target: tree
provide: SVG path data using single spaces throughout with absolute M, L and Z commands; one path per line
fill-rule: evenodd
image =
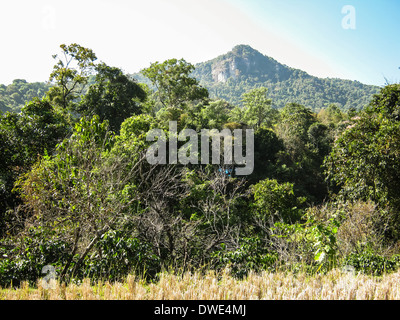
M 60 45 L 62 52 L 62 58 L 57 55 L 53 55 L 53 58 L 58 60 L 50 75 L 50 81 L 55 85 L 49 89 L 48 95 L 53 102 L 65 109 L 74 110 L 79 95 L 82 94 L 88 82 L 89 77 L 95 65 L 94 61 L 98 59 L 92 50 L 74 43 L 68 46 L 64 44 Z
M 279 114 L 277 110 L 272 107 L 272 100 L 267 98 L 268 88 L 262 87 L 260 88 L 253 89 L 247 92 L 242 96 L 242 100 L 244 104 L 244 120 L 247 124 L 255 129 L 259 128 L 263 125 L 267 127 L 272 127 L 272 124 L 276 121 Z
M 152 63 L 150 67 L 142 70 L 141 73 L 145 76 L 150 79 L 151 83 L 156 87 L 159 100 L 164 107 L 168 107 L 181 109 L 185 103 L 200 100 L 204 100 L 208 98 L 208 91 L 199 85 L 198 81 L 190 75 L 194 69 L 194 66 L 183 59 L 179 60 L 175 59 L 171 59 L 160 63 L 158 62 Z
M 280 111 L 280 121 L 276 129 L 278 137 L 282 139 L 286 149 L 294 162 L 299 161 L 303 157 L 308 138 L 307 134 L 310 127 L 315 121 L 315 120 L 310 109 L 296 103 L 289 103 Z
M 265 179 L 252 186 L 251 188 L 254 199 L 253 210 L 252 210 L 256 224 L 261 230 L 268 233 L 267 230 L 271 225 L 271 221 L 275 219 L 281 219 L 287 223 L 293 223 L 299 220 L 302 216 L 301 207 L 306 199 L 295 196 L 293 184 L 289 183 L 280 183 L 274 179 Z
M 141 213 L 136 217 L 133 225 L 138 238 L 153 245 L 157 255 L 164 266 L 178 266 L 182 268 L 192 265 L 198 265 L 206 260 L 214 249 L 223 242 L 230 243 L 235 242 L 239 225 L 239 218 L 240 212 L 238 203 L 243 193 L 245 181 L 231 178 L 217 167 L 204 169 L 196 167 L 190 168 L 180 165 L 151 165 L 145 162 L 140 166 L 140 173 L 130 179 L 126 190 L 131 190 L 140 195 L 140 201 Z M 168 129 L 160 127 L 157 120 L 148 115 L 140 115 L 125 120 L 121 127 L 121 131 L 111 152 L 131 161 L 136 159 L 141 150 L 146 150 L 151 142 L 146 141 L 146 134 L 151 128 Z
M 244 119 L 244 109 L 241 107 L 235 106 L 229 113 L 229 121 L 237 123 L 242 123 Z
M 118 68 L 110 67 L 103 63 L 95 67 L 97 72 L 94 84 L 90 86 L 88 91 L 77 108 L 77 111 L 83 115 L 92 116 L 96 114 L 100 117 L 100 121 L 108 120 L 110 128 L 114 132 L 118 133 L 122 122 L 127 118 L 141 113 L 140 103 L 146 99 L 146 93 L 139 84 L 136 83 L 135 80 L 126 75 Z
M 338 125 L 341 121 L 345 120 L 345 115 L 336 104 L 330 104 L 326 109 L 323 109 L 318 113 L 317 117 L 319 121 L 326 125 Z
M 203 126 L 199 129 L 207 128 L 220 130 L 228 121 L 229 116 L 228 111 L 229 113 L 229 105 L 226 101 L 222 100 L 215 100 L 217 101 L 212 101 L 201 109 L 200 114 L 202 121 Z
M 277 167 L 278 153 L 283 151 L 284 147 L 282 142 L 277 136 L 273 130 L 262 127 L 255 131 L 254 142 L 255 149 L 254 152 L 254 170 L 253 174 L 248 179 L 256 184 L 260 180 L 268 178 L 276 177 L 277 173 Z
M 70 258 L 61 271 L 61 279 L 66 276 L 72 266 L 72 275 L 78 271 L 83 261 L 95 245 L 108 230 L 120 228 L 135 215 L 135 208 L 141 207 L 131 205 L 139 200 L 136 192 L 128 183 L 137 172 L 144 157 L 128 160 L 113 153 L 109 153 L 114 143 L 114 136 L 107 128 L 107 122 L 100 122 L 97 115 L 91 119 L 83 118 L 76 124 L 73 135 L 57 146 L 57 153 L 53 156 L 46 156 L 32 168 L 33 169 L 18 181 L 17 186 L 22 195 L 26 209 L 32 213 L 31 225 L 53 230 L 56 239 L 66 241 L 69 245 L 69 252 Z
M 400 177 L 399 173 L 400 137 L 400 120 L 399 116 L 400 104 L 400 84 L 383 87 L 379 94 L 375 95 L 369 106 L 357 117 L 353 118 L 350 124 L 340 137 L 336 140 L 332 151 L 325 163 L 327 178 L 333 183 L 340 188 L 339 195 L 349 200 L 371 200 L 383 207 L 388 206 L 397 211 L 400 204 Z
M 310 109 L 296 103 L 289 103 L 282 110 L 280 114 L 280 121 L 276 127 L 276 133 L 283 143 L 285 151 L 280 153 L 279 158 L 281 162 L 287 170 L 283 171 L 282 176 L 295 184 L 296 190 L 306 196 L 312 201 L 322 202 L 327 195 L 327 187 L 324 181 L 323 171 L 321 167 L 325 156 L 330 152 L 331 134 L 326 126 L 317 122 L 314 115 Z
M 0 116 L 0 136 L 2 142 L 0 146 L 0 214 L 3 214 L 6 210 L 14 208 L 21 203 L 18 198 L 18 193 L 12 191 L 15 182 L 21 174 L 28 172 L 36 161 L 45 154 L 52 154 L 57 144 L 67 137 L 71 132 L 70 122 L 67 116 L 52 106 L 49 101 L 45 100 L 34 99 L 23 107 L 19 114 L 13 113 L 7 113 Z

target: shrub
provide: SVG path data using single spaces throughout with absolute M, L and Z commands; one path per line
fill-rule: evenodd
M 399 266 L 399 256 L 394 256 L 391 258 L 387 258 L 383 256 L 374 253 L 371 251 L 367 250 L 361 253 L 352 253 L 344 260 L 343 265 L 346 266 L 350 266 L 354 267 L 356 271 L 360 271 L 367 274 L 378 276 L 395 271 Z
M 360 254 L 364 251 L 364 248 L 371 246 L 374 251 L 379 252 L 383 251 L 386 246 L 393 240 L 393 229 L 395 225 L 395 215 L 389 211 L 378 208 L 374 202 L 370 201 L 365 202 L 361 201 L 358 201 L 354 203 L 346 203 L 342 210 L 342 220 L 337 235 L 339 250 L 345 256 L 353 252 Z
M 133 237 L 126 236 L 120 231 L 111 230 L 104 234 L 96 245 L 96 249 L 92 255 L 87 257 L 84 264 L 80 270 L 79 278 L 88 277 L 93 280 L 97 279 L 115 281 L 120 280 L 130 273 L 138 273 L 143 276 L 154 277 L 160 270 L 160 263 L 159 259 L 153 252 L 152 246 L 148 243 Z
M 234 277 L 241 278 L 247 276 L 250 271 L 258 272 L 264 270 L 272 271 L 277 260 L 277 254 L 273 252 L 269 252 L 265 245 L 261 241 L 259 238 L 243 238 L 240 243 L 238 248 L 234 250 L 228 250 L 224 243 L 222 245 L 222 249 L 218 251 L 213 252 L 212 256 L 217 269 L 222 269 L 227 266 L 231 269 L 231 273 Z
M 18 240 L 3 242 L 0 251 L 0 282 L 0 286 L 5 287 L 12 285 L 18 285 L 23 281 L 28 281 L 31 285 L 35 285 L 38 279 L 45 276 L 42 272 L 43 266 L 50 265 L 59 271 L 66 262 L 71 257 L 69 253 L 70 249 L 69 243 L 61 239 L 55 239 L 51 233 L 46 232 L 41 228 L 35 228 L 31 227 L 26 235 Z

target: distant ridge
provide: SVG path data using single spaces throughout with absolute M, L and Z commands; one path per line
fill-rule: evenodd
M 202 85 L 208 89 L 212 97 L 224 99 L 233 104 L 240 105 L 242 94 L 253 88 L 261 86 L 269 88 L 269 96 L 273 101 L 275 107 L 280 108 L 291 102 L 296 102 L 311 108 L 316 111 L 331 104 L 336 104 L 345 111 L 351 108 L 360 109 L 369 103 L 373 95 L 379 91 L 379 86 L 366 85 L 357 81 L 345 80 L 333 78 L 320 78 L 310 75 L 304 71 L 292 68 L 280 63 L 274 59 L 263 54 L 247 45 L 237 45 L 229 52 L 209 61 L 197 64 L 193 76 L 197 78 Z

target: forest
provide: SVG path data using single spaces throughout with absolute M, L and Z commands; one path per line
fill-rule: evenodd
M 319 108 L 307 107 L 300 102 L 289 102 L 280 108 L 275 105 L 270 88 L 261 86 L 244 91 L 237 106 L 220 98 L 211 98 L 210 92 L 193 76 L 195 67 L 181 58 L 154 63 L 141 71 L 151 85 L 140 82 L 120 69 L 99 61 L 93 51 L 78 44 L 62 44 L 58 55 L 54 55 L 55 64 L 46 87 L 16 79 L 11 86 L 25 88 L 11 100 L 0 100 L 0 287 L 17 286 L 24 280 L 35 286 L 45 266 L 54 266 L 59 281 L 74 282 L 84 279 L 118 281 L 134 273 L 152 282 L 163 271 L 211 270 L 220 271 L 229 267 L 233 277 L 240 279 L 252 272 L 304 271 L 311 274 L 328 272 L 334 268 L 351 267 L 360 272 L 377 276 L 397 270 L 400 262 L 400 84 L 390 84 L 381 88 L 362 109 L 340 107 L 334 104 Z M 230 166 L 181 164 L 149 165 L 144 154 L 151 144 L 145 134 L 152 129 L 168 130 L 168 121 L 177 121 L 179 130 L 190 128 L 200 134 L 202 129 L 232 129 L 250 128 L 254 130 L 254 172 L 247 176 L 235 176 Z M 13 88 L 0 85 L 0 94 Z M 22 104 L 21 112 L 14 112 Z

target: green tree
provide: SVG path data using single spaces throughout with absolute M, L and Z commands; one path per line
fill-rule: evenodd
M 148 78 L 157 90 L 157 96 L 164 107 L 168 107 L 181 109 L 185 103 L 200 100 L 204 100 L 208 98 L 208 92 L 206 88 L 201 87 L 196 79 L 190 76 L 195 67 L 183 59 L 179 60 L 175 59 L 171 59 L 160 63 L 158 62 L 152 63 L 150 67 L 142 70 L 141 73 Z
M 336 104 L 330 104 L 325 110 L 325 108 L 321 110 L 320 111 L 317 116 L 318 120 L 324 124 L 327 125 L 337 125 L 342 121 L 346 119 L 345 115 Z
M 308 131 L 310 127 L 315 121 L 315 120 L 310 109 L 296 103 L 289 103 L 280 111 L 280 121 L 277 126 L 276 131 L 279 138 L 283 141 L 285 148 L 293 162 L 301 161 L 305 154 L 307 141 L 308 141 Z
M 226 101 L 222 100 L 217 100 L 215 101 L 211 101 L 201 109 L 200 115 L 202 120 L 202 124 L 203 124 L 202 128 L 221 129 L 223 125 L 227 123 L 229 118 L 229 105 Z
M 400 123 L 399 119 L 400 101 L 400 84 L 383 87 L 379 94 L 375 96 L 368 107 L 357 117 L 353 118 L 351 123 L 335 143 L 331 153 L 325 162 L 327 178 L 340 188 L 340 195 L 351 200 L 359 199 L 366 200 L 370 199 L 384 207 L 388 205 L 397 211 L 400 204 L 400 177 L 399 172 L 400 138 Z
M 237 123 L 243 123 L 244 117 L 244 109 L 241 107 L 235 106 L 229 113 L 229 121 Z
M 280 140 L 272 129 L 260 128 L 255 131 L 254 138 L 254 144 L 255 148 L 254 153 L 254 172 L 249 178 L 250 181 L 255 183 L 262 179 L 277 177 L 278 156 L 279 152 L 284 152 L 284 147 L 282 141 Z
M 88 91 L 83 98 L 76 110 L 83 115 L 92 116 L 96 114 L 100 117 L 100 121 L 108 120 L 111 130 L 118 133 L 122 122 L 127 118 L 141 113 L 140 103 L 146 99 L 146 93 L 139 84 L 136 83 L 135 80 L 126 75 L 118 68 L 110 67 L 103 63 L 96 66 L 97 73 L 95 77 L 95 83 L 89 87 Z
M 50 85 L 45 83 L 35 82 L 37 83 L 29 83 L 25 80 L 21 79 L 15 79 L 9 86 L 0 85 L 0 111 L 7 112 L 5 111 L 20 112 L 22 107 L 28 102 L 36 98 L 42 99 L 50 87 Z
M 64 44 L 60 45 L 62 51 L 61 56 L 57 55 L 53 55 L 53 59 L 58 59 L 57 63 L 54 65 L 52 73 L 50 75 L 50 80 L 54 85 L 49 90 L 48 95 L 53 102 L 65 109 L 74 110 L 76 105 L 77 100 L 84 91 L 89 80 L 89 76 L 92 72 L 95 65 L 94 61 L 98 59 L 92 50 L 81 46 L 78 44 L 74 43 L 68 46 Z
M 280 178 L 294 183 L 297 191 L 308 197 L 312 201 L 321 202 L 327 195 L 327 187 L 324 181 L 323 170 L 321 167 L 325 156 L 330 152 L 331 134 L 326 126 L 317 122 L 314 115 L 310 109 L 296 103 L 289 103 L 282 110 L 280 114 L 280 121 L 275 129 L 284 146 L 284 152 L 281 152 L 279 156 L 280 161 L 285 167 Z
M 21 202 L 18 199 L 18 193 L 12 192 L 14 183 L 20 175 L 28 172 L 33 164 L 37 161 L 39 157 L 53 152 L 57 144 L 70 134 L 71 130 L 70 123 L 67 116 L 57 109 L 52 106 L 49 101 L 43 100 L 35 99 L 23 107 L 21 113 L 7 113 L 0 115 L 0 136 L 2 142 L 0 148 L 1 153 L 0 162 L 0 213 L 2 214 L 8 209 L 12 209 Z
M 268 227 L 272 226 L 275 221 L 283 221 L 287 223 L 293 223 L 299 220 L 302 214 L 301 208 L 305 200 L 304 198 L 297 197 L 294 192 L 293 184 L 289 183 L 280 183 L 274 179 L 265 179 L 252 186 L 251 189 L 254 199 L 253 207 L 252 211 L 255 219 L 256 225 L 260 227 L 262 231 L 267 232 Z
M 58 145 L 56 154 L 52 156 L 46 156 L 34 166 L 32 170 L 19 180 L 17 184 L 27 209 L 33 213 L 31 224 L 55 232 L 55 237 L 68 243 L 70 260 L 63 266 L 61 277 L 76 274 L 85 259 L 105 233 L 111 229 L 123 228 L 125 223 L 130 222 L 140 206 L 138 197 L 133 186 L 129 185 L 129 181 L 137 173 L 140 161 L 136 159 L 127 159 L 114 153 L 109 153 L 114 143 L 114 134 L 109 131 L 107 122 L 100 122 L 97 115 L 90 119 L 83 116 L 76 125 L 72 136 Z
M 260 88 L 253 89 L 243 94 L 242 99 L 244 106 L 244 117 L 243 121 L 255 129 L 262 127 L 260 126 L 272 127 L 272 124 L 276 121 L 279 114 L 277 110 L 272 107 L 272 100 L 267 98 L 268 88 L 262 87 Z

